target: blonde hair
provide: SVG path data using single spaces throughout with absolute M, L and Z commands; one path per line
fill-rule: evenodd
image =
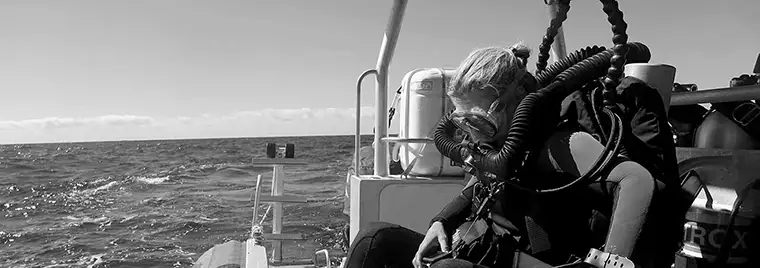
M 508 96 L 517 99 L 521 99 L 525 96 L 527 91 L 532 91 L 536 84 L 535 79 L 526 69 L 528 59 L 531 52 L 530 48 L 522 43 L 518 43 L 508 48 L 502 47 L 490 47 L 477 49 L 472 52 L 464 59 L 456 70 L 456 73 L 449 84 L 447 95 L 452 98 L 458 98 L 466 93 L 478 90 L 483 90 L 489 87 L 495 87 L 501 96 Z

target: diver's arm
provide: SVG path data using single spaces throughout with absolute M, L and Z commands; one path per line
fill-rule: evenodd
M 460 194 L 458 195 L 439 212 L 430 222 L 431 225 L 436 222 L 442 222 L 444 229 L 449 234 L 460 225 L 464 223 L 466 219 L 471 213 L 472 200 L 474 192 L 473 193 L 474 186 L 477 181 L 476 176 L 471 176 L 471 178 Z
M 621 100 L 629 109 L 625 114 L 625 120 L 630 122 L 631 133 L 634 137 L 623 140 L 628 157 L 642 165 L 659 180 L 669 185 L 678 183 L 677 159 L 675 153 L 675 146 L 661 99 L 658 91 L 641 81 L 626 76 L 621 82 L 617 89 L 621 96 Z

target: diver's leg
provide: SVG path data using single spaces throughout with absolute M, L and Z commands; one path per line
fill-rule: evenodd
M 630 258 L 635 250 L 648 215 L 655 189 L 655 180 L 644 167 L 634 161 L 623 161 L 615 166 L 600 182 L 591 186 L 604 193 L 611 193 L 614 199 L 611 222 L 606 241 L 604 251 L 625 257 Z
M 630 258 L 638 242 L 654 194 L 655 182 L 647 170 L 637 163 L 630 161 L 611 162 L 615 167 L 605 176 L 603 175 L 599 182 L 591 187 L 604 193 L 613 195 L 613 212 L 604 250 L 608 253 L 612 253 L 626 258 Z M 570 174 L 577 177 L 588 172 L 600 154 L 604 151 L 604 146 L 587 133 L 581 132 L 557 132 L 549 139 L 537 162 L 538 167 Z
M 598 183 L 591 184 L 592 188 L 604 194 L 611 194 L 613 198 L 613 205 L 611 221 L 605 245 L 604 251 L 625 257 L 630 258 L 639 240 L 655 192 L 655 180 L 649 172 L 641 165 L 632 161 L 611 162 L 613 167 L 606 176 L 602 175 Z M 577 132 L 571 135 L 569 139 L 569 148 L 574 161 L 577 165 L 569 170 L 580 172 L 576 175 L 587 173 L 604 148 L 604 146 L 587 133 Z
M 404 227 L 393 224 L 381 222 L 371 223 L 368 229 L 360 231 L 349 248 L 344 267 L 353 268 L 412 267 L 412 259 L 424 237 L 424 235 Z

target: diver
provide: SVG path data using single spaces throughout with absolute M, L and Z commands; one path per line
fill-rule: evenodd
M 629 264 L 636 260 L 636 267 L 642 267 L 648 257 L 644 256 L 641 235 L 650 214 L 650 209 L 656 189 L 672 185 L 677 176 L 674 145 L 659 93 L 636 78 L 625 77 L 617 89 L 624 106 L 623 122 L 629 122 L 622 144 L 623 149 L 615 160 L 589 188 L 593 191 L 612 198 L 610 223 L 600 257 L 610 257 Z M 448 94 L 456 109 L 441 121 L 437 133 L 452 124 L 465 131 L 473 141 L 496 148 L 504 144 L 516 108 L 523 98 L 538 87 L 536 80 L 526 67 L 531 50 L 521 43 L 508 48 L 490 47 L 475 50 L 461 62 L 450 84 Z M 449 252 L 458 226 L 465 224 L 473 212 L 474 193 L 480 184 L 476 176 L 472 176 L 462 193 L 454 198 L 431 222 L 429 229 L 424 235 L 398 225 L 380 222 L 360 231 L 349 248 L 345 268 L 410 267 L 421 268 L 426 265 L 423 260 L 432 251 Z M 555 180 L 577 177 L 588 171 L 604 147 L 590 131 L 582 127 L 575 112 L 583 110 L 581 97 L 571 95 L 561 103 L 563 116 L 570 119 L 552 133 L 542 133 L 548 140 L 529 166 L 540 174 L 547 174 L 533 183 L 563 184 Z M 458 267 L 511 267 L 516 245 L 507 238 L 491 243 L 482 256 L 476 255 L 464 258 L 445 258 L 428 265 L 433 268 Z M 499 196 L 491 213 L 502 214 L 507 219 L 524 212 L 531 203 L 520 199 L 527 196 L 514 189 Z M 603 263 L 576 262 L 573 267 L 604 267 Z M 620 88 L 635 88 L 635 92 L 622 90 Z M 570 192 L 580 197 L 583 191 Z M 441 153 L 452 158 L 436 144 Z M 568 228 L 567 233 L 575 233 L 574 229 Z M 561 207 L 563 201 L 557 201 L 557 207 Z M 583 255 L 590 250 L 585 246 Z M 580 243 L 580 239 L 568 243 Z

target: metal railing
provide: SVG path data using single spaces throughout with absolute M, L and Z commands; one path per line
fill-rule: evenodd
M 756 100 L 760 99 L 760 85 L 752 85 L 748 86 L 741 86 L 735 87 L 719 88 L 689 92 L 672 93 L 670 105 L 675 106 L 687 105 L 705 103 L 714 103 L 740 101 L 755 99 Z
M 302 196 L 292 196 L 284 195 L 284 166 L 300 166 L 307 165 L 307 162 L 290 158 L 290 159 L 274 158 L 276 159 L 257 159 L 252 162 L 252 167 L 272 167 L 271 194 L 267 196 L 260 193 L 263 187 L 262 176 L 258 175 L 256 183 L 256 187 L 254 195 L 253 213 L 251 225 L 251 238 L 258 240 L 268 240 L 272 241 L 272 253 L 270 261 L 275 265 L 287 265 L 310 264 L 314 261 L 310 259 L 291 261 L 284 261 L 282 257 L 282 241 L 289 240 L 303 240 L 302 234 L 297 233 L 293 234 L 286 234 L 282 233 L 283 223 L 283 203 L 306 203 L 312 201 Z M 261 226 L 266 218 L 269 211 L 272 211 L 272 233 L 263 233 L 263 229 Z M 259 203 L 266 202 L 270 204 L 261 219 L 258 218 L 259 212 Z
M 388 124 L 388 116 L 385 109 L 387 109 L 388 69 L 394 54 L 408 0 L 394 0 L 389 20 L 385 30 L 377 62 L 375 69 L 371 69 L 364 72 L 357 81 L 357 94 L 355 146 L 355 156 L 357 159 L 355 162 L 355 171 L 360 169 L 359 153 L 361 133 L 360 134 L 361 98 L 361 84 L 364 78 L 370 74 L 375 74 L 376 78 L 375 103 L 375 131 L 373 140 L 375 145 L 374 156 L 374 175 L 379 176 L 386 176 L 389 174 L 388 149 L 387 144 L 380 140 L 387 136 Z

